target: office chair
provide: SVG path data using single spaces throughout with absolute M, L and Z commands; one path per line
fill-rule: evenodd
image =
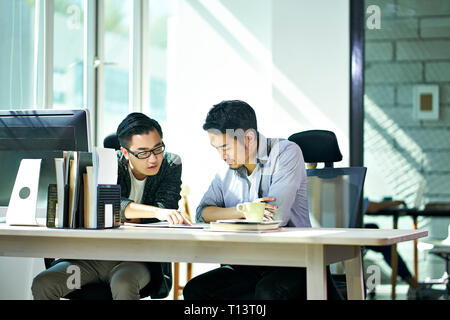
M 334 168 L 334 163 L 342 160 L 342 155 L 339 148 L 336 136 L 333 132 L 324 130 L 311 130 L 293 134 L 287 139 L 296 143 L 301 148 L 307 168 L 307 193 L 310 216 L 313 227 L 344 228 L 362 228 L 362 221 L 361 198 L 367 168 L 361 167 Z M 345 274 L 341 274 L 341 264 L 337 264 L 337 273 L 330 274 L 332 279 L 342 297 L 347 299 Z M 317 163 L 324 162 L 324 168 L 317 169 Z
M 334 162 L 338 162 L 342 160 L 342 155 L 339 148 L 336 136 L 333 132 L 324 130 L 310 130 L 293 134 L 287 139 L 296 143 L 301 148 L 305 163 L 307 163 L 309 168 L 315 168 L 319 162 L 323 162 L 326 167 L 334 168 Z
M 322 227 L 355 228 L 362 228 L 362 218 L 361 197 L 367 168 L 361 167 L 334 168 L 334 162 L 342 161 L 342 157 L 335 134 L 333 132 L 324 130 L 310 130 L 291 135 L 288 139 L 296 143 L 301 148 L 305 161 L 308 167 L 307 171 L 308 183 L 308 203 L 315 222 L 321 222 Z M 324 162 L 324 168 L 317 169 L 317 162 Z M 333 219 L 329 218 L 331 213 Z
M 111 134 L 104 138 L 103 145 L 104 148 L 110 148 L 115 150 L 119 150 L 120 148 L 120 144 L 117 135 L 114 133 Z

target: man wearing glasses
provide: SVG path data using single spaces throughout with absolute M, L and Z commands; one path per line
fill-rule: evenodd
M 141 113 L 130 113 L 118 127 L 117 134 L 121 148 L 119 154 L 119 182 L 122 196 L 121 203 L 122 220 L 127 221 L 147 223 L 159 220 L 165 220 L 172 224 L 191 223 L 177 210 L 180 197 L 181 175 L 181 160 L 179 156 L 165 151 L 165 146 L 162 140 L 162 129 L 156 120 L 152 119 Z
M 171 224 L 192 224 L 177 208 L 180 198 L 181 176 L 181 160 L 179 156 L 165 151 L 165 146 L 162 140 L 162 130 L 157 121 L 141 113 L 131 113 L 118 125 L 117 134 L 121 148 L 117 153 L 119 162 L 118 183 L 121 187 L 121 215 L 122 221 L 145 223 L 154 222 L 162 220 L 167 221 Z M 63 260 L 36 276 L 33 281 L 32 288 L 34 299 L 58 299 L 77 289 L 68 285 L 68 279 L 71 274 L 66 272 L 70 266 L 77 266 L 80 271 L 80 287 L 88 283 L 101 282 L 109 283 L 113 300 L 123 300 L 140 299 L 140 291 L 144 289 L 157 288 L 154 292 L 154 297 L 159 298 L 166 296 L 171 287 L 171 263 L 82 260 Z

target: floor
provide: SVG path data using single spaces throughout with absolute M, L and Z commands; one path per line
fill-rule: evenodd
M 376 293 L 375 296 L 368 295 L 366 299 L 369 300 L 391 300 L 391 285 L 387 282 L 389 282 L 390 278 L 384 279 L 388 275 L 384 275 L 383 280 L 386 282 L 384 283 L 378 284 L 375 289 Z M 193 266 L 193 276 L 198 275 L 213 269 L 219 267 L 219 264 L 210 264 L 194 263 Z M 407 284 L 401 281 L 400 283 L 397 283 L 396 290 L 396 300 L 407 300 L 407 294 L 409 287 Z M 186 264 L 181 262 L 180 267 L 180 273 L 181 285 L 185 282 L 184 280 L 186 276 Z M 444 290 L 446 286 L 442 285 L 434 285 L 432 289 Z M 171 291 L 169 295 L 165 300 L 173 300 L 173 291 Z M 435 299 L 440 300 L 440 296 Z M 433 295 L 434 299 L 437 295 Z M 182 300 L 182 297 L 178 298 Z
M 368 295 L 366 300 L 393 300 L 391 297 L 391 284 L 383 284 L 376 287 L 376 292 L 374 296 Z M 396 285 L 396 300 L 408 300 L 407 296 L 407 292 L 410 287 L 406 284 Z M 427 300 L 446 300 L 444 295 L 440 295 L 440 291 L 444 292 L 445 286 L 443 285 L 434 285 L 433 290 L 430 294 L 430 298 Z M 446 299 L 450 301 L 450 296 Z

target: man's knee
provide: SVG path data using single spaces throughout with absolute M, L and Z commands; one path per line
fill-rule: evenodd
M 59 299 L 61 296 L 58 289 L 58 285 L 60 285 L 56 280 L 54 276 L 49 272 L 44 271 L 38 274 L 33 280 L 31 288 L 32 293 L 34 298 L 39 300 L 44 299 Z
M 265 277 L 258 282 L 255 288 L 255 300 L 302 300 L 306 299 L 306 270 L 303 268 L 283 268 Z
M 33 279 L 31 289 L 33 295 L 36 299 L 36 297 L 44 288 L 46 284 L 46 279 L 47 277 L 43 274 L 45 273 L 40 273 Z
M 114 299 L 120 299 L 120 300 L 124 299 L 128 300 L 129 299 L 139 299 L 140 297 L 139 293 L 140 289 L 138 280 L 133 275 L 123 275 L 118 275 L 113 277 L 110 282 L 111 292 Z
M 203 291 L 200 287 L 200 281 L 199 281 L 195 278 L 189 281 L 185 286 L 183 290 L 183 296 L 184 300 L 198 300 L 205 299 L 205 295 L 201 293 Z
M 283 300 L 287 299 L 288 294 L 287 290 L 275 282 L 273 282 L 269 283 L 264 281 L 257 284 L 255 290 L 255 299 L 258 300 Z

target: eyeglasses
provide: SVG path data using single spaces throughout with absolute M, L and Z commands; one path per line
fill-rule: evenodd
M 160 143 L 162 144 L 150 150 L 136 153 L 133 152 L 127 148 L 125 148 L 128 152 L 134 156 L 139 159 L 146 159 L 150 157 L 152 153 L 156 156 L 164 152 L 165 148 L 165 146 L 163 142 Z

